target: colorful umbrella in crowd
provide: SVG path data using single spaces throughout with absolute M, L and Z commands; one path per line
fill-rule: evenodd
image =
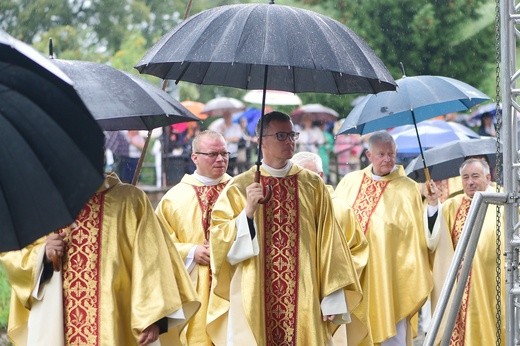
M 263 90 L 250 90 L 242 97 L 243 101 L 250 103 L 262 105 L 263 101 L 264 93 L 265 95 L 265 105 L 282 105 L 301 105 L 302 101 L 299 96 L 291 92 L 274 90 L 265 90 L 265 94 Z
M 328 107 L 324 106 L 320 104 L 306 104 L 294 110 L 291 115 L 294 122 L 297 123 L 301 123 L 303 116 L 306 114 L 310 115 L 313 121 L 326 122 L 334 122 L 338 120 L 339 114 L 334 110 Z
M 103 181 L 104 136 L 101 129 L 83 103 L 66 74 L 31 47 L 0 30 L 0 160 L 2 164 L 0 171 L 0 215 L 1 233 L 0 252 L 21 249 L 43 236 L 72 223 L 77 214 Z
M 145 55 L 135 67 L 142 73 L 152 74 L 161 78 L 203 84 L 228 86 L 246 89 L 263 89 L 262 108 L 263 113 L 266 105 L 266 90 L 279 90 L 293 92 L 318 92 L 340 94 L 362 92 L 371 93 L 395 89 L 395 82 L 382 62 L 361 38 L 344 25 L 330 18 L 311 11 L 287 6 L 276 5 L 271 0 L 269 4 L 245 4 L 222 6 L 203 11 L 188 18 L 162 37 Z M 261 153 L 259 153 L 257 180 L 259 175 Z
M 234 98 L 228 97 L 217 97 L 207 102 L 205 106 L 202 111 L 202 112 L 211 116 L 219 116 L 226 112 L 234 113 L 242 110 L 246 107 L 241 101 Z

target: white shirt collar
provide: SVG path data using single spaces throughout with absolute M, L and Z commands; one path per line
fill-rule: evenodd
M 376 175 L 372 170 L 372 179 L 377 181 L 381 180 L 384 176 L 382 176 Z M 389 174 L 391 174 L 393 172 L 397 169 L 397 167 L 395 164 L 393 168 Z
M 292 163 L 289 159 L 287 163 L 284 167 L 283 167 L 279 169 L 274 168 L 269 166 L 265 163 L 262 160 L 262 167 L 271 175 L 278 178 L 286 176 L 292 167 Z
M 199 174 L 195 171 L 193 174 L 193 177 L 204 185 L 207 186 L 211 186 L 219 184 L 223 177 L 220 177 L 216 179 L 214 179 L 207 177 L 203 176 Z

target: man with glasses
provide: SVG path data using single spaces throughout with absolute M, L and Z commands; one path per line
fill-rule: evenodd
M 205 331 L 207 306 L 209 297 L 211 277 L 210 269 L 209 234 L 209 227 L 212 209 L 217 197 L 231 178 L 226 172 L 228 167 L 229 153 L 223 136 L 218 132 L 207 130 L 195 135 L 192 145 L 192 153 L 191 157 L 196 167 L 194 174 L 186 174 L 178 184 L 173 187 L 163 196 L 156 209 L 156 214 L 171 236 L 189 272 L 202 304 L 201 308 L 189 324 L 185 331 L 184 345 L 212 345 Z
M 358 309 L 367 309 L 363 304 L 368 304 L 368 310 L 371 339 L 369 334 L 363 345 L 379 344 L 386 345 L 412 345 L 411 318 L 417 313 L 428 297 L 432 287 L 432 281 L 428 261 L 428 252 L 423 228 L 422 211 L 423 207 L 418 184 L 406 176 L 403 167 L 396 164 L 396 145 L 392 137 L 385 130 L 371 135 L 368 141 L 367 159 L 372 163 L 362 170 L 349 173 L 340 182 L 335 191 L 336 197 L 345 201 L 352 206 L 369 244 L 369 259 L 361 278 L 361 285 L 365 294 L 362 304 Z
M 322 179 L 317 175 L 291 162 L 298 136 L 288 115 L 278 112 L 270 112 L 264 116 L 264 120 L 257 125 L 257 134 L 263 133 L 261 150 L 263 154 L 260 183 L 254 182 L 256 167 L 235 177 L 220 194 L 212 213 L 210 247 L 213 281 L 208 312 L 207 331 L 215 345 L 324 345 L 332 341 L 332 332 L 341 324 L 350 322 L 350 312 L 359 303 L 361 296 L 359 284 L 345 238 L 334 217 L 331 198 Z M 272 194 L 270 200 L 264 201 L 264 188 L 271 185 Z

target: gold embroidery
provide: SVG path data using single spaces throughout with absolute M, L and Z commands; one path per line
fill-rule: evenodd
M 457 316 L 452 336 L 450 340 L 450 345 L 457 346 L 463 346 L 465 343 L 465 335 L 470 288 L 471 278 L 471 271 L 470 273 L 464 291 L 460 309 Z M 465 221 L 472 201 L 469 198 L 463 197 L 462 202 L 457 211 L 453 227 L 452 226 L 451 235 L 454 248 L 456 247 L 460 238 Z
M 209 228 L 211 217 L 211 212 L 216 201 L 220 193 L 224 188 L 226 186 L 226 182 L 211 186 L 193 186 L 198 200 L 201 211 L 202 217 L 202 224 L 204 232 L 205 238 L 207 241 L 209 238 Z
M 299 228 L 298 217 L 299 213 L 298 194 L 298 180 L 296 175 L 283 178 L 262 177 L 262 186 L 271 185 L 273 189 L 273 196 L 264 206 L 264 266 L 265 290 L 264 294 L 266 333 L 266 344 L 274 346 L 296 345 L 297 297 L 298 287 L 299 235 Z
M 365 173 L 357 196 L 353 205 L 353 209 L 360 225 L 364 233 L 366 234 L 370 218 L 376 207 L 389 181 L 377 181 L 369 178 Z
M 65 336 L 66 345 L 95 345 L 99 343 L 98 337 L 99 279 L 99 259 L 101 239 L 101 222 L 103 195 L 96 194 L 90 200 L 87 205 L 83 208 L 75 221 L 76 225 L 73 229 L 69 228 L 64 229 L 67 234 L 65 238 L 67 247 L 63 262 L 63 283 Z

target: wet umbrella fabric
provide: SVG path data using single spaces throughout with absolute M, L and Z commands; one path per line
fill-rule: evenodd
M 365 134 L 402 125 L 417 123 L 440 115 L 467 110 L 476 105 L 490 99 L 487 95 L 466 83 L 449 77 L 424 75 L 420 76 L 404 77 L 396 81 L 398 86 L 398 90 L 365 96 L 348 115 L 337 134 L 345 134 L 352 133 Z
M 285 6 L 275 5 L 273 0 L 270 4 L 244 4 L 216 7 L 191 16 L 165 35 L 150 49 L 136 66 L 139 72 L 155 75 L 160 78 L 187 81 L 200 84 L 230 86 L 249 90 L 256 89 L 263 90 L 261 122 L 265 111 L 265 90 L 277 90 L 293 92 L 314 92 L 338 94 L 362 92 L 369 93 L 395 89 L 395 82 L 382 62 L 361 38 L 344 25 L 330 18 L 311 11 Z M 259 181 L 263 126 L 260 126 L 256 180 Z
M 73 222 L 77 214 L 103 181 L 103 151 L 104 137 L 102 131 L 75 91 L 69 78 L 46 58 L 26 44 L 13 38 L 0 30 L 0 160 L 2 164 L 0 171 L 0 238 L 0 251 L 5 251 L 21 249 L 41 237 Z
M 477 138 L 481 137 L 475 131 L 461 124 L 454 122 L 449 122 L 442 120 L 427 120 L 417 124 L 417 130 L 421 139 L 421 144 L 424 149 L 435 147 L 446 143 L 463 139 Z M 419 144 L 417 138 L 417 133 L 414 125 L 404 125 L 395 128 L 389 131 L 396 143 L 398 149 L 398 153 L 413 153 L 420 154 Z
M 140 72 L 178 81 L 187 81 L 199 84 L 228 86 L 245 89 L 268 89 L 289 91 L 294 93 L 305 92 L 319 92 L 336 94 L 355 93 L 369 93 L 395 89 L 394 80 L 382 62 L 361 38 L 344 25 L 330 18 L 308 10 L 273 4 L 240 4 L 216 7 L 191 16 L 161 38 L 146 54 L 136 66 Z M 265 87 L 264 83 L 266 66 L 270 66 Z
M 453 177 L 460 175 L 459 170 L 460 166 L 465 159 L 471 156 L 485 156 L 489 163 L 492 171 L 496 161 L 496 148 L 497 142 L 495 137 L 483 137 L 476 139 L 468 139 L 453 142 L 424 151 L 424 155 L 425 159 L 428 163 L 431 179 L 436 181 Z M 422 163 L 420 157 L 415 157 L 407 166 L 405 172 L 409 177 L 418 182 L 425 182 L 425 177 Z
M 50 61 L 56 65 L 72 79 L 79 95 L 100 125 L 105 131 L 124 130 L 151 130 L 155 128 L 188 121 L 198 121 L 199 119 L 195 116 L 180 103 L 163 90 L 139 77 L 130 74 L 104 64 L 84 61 L 52 59 Z

